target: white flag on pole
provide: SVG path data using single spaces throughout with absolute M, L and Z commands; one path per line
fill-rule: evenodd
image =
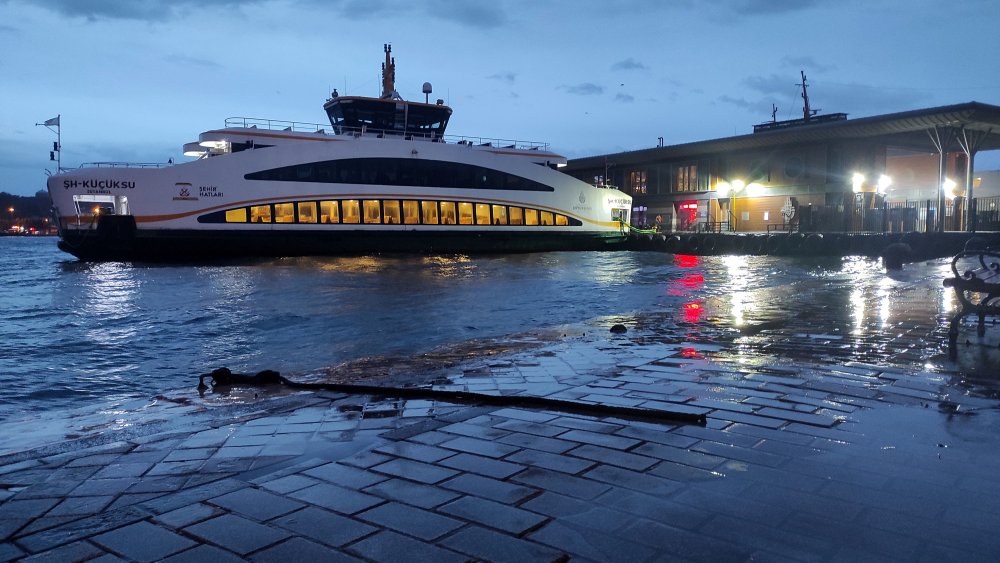
M 44 123 L 45 126 L 59 126 L 60 124 L 60 118 L 58 115 L 57 117 L 46 120 Z

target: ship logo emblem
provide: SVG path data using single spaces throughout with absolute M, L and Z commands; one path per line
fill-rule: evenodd
M 180 188 L 179 196 L 182 197 L 188 197 L 190 196 L 190 192 L 189 188 L 185 187 Z
M 585 204 L 586 202 L 586 197 L 584 193 L 584 192 L 581 191 L 579 195 L 579 200 L 580 204 Z

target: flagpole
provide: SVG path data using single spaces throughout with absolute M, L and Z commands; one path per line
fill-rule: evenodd
M 61 173 L 63 171 L 61 165 L 61 114 L 57 114 L 56 130 L 57 134 L 57 173 Z
M 55 132 L 57 135 L 57 140 L 54 146 L 54 150 L 50 154 L 50 159 L 57 161 L 57 174 L 63 171 L 61 164 L 61 114 L 58 114 L 56 118 L 52 118 L 47 120 L 42 123 L 36 123 L 35 126 L 42 125 L 52 131 L 51 127 L 55 126 Z

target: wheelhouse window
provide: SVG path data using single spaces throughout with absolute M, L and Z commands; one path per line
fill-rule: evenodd
M 343 219 L 342 218 L 343 223 L 355 224 L 360 223 L 360 205 L 358 200 L 343 200 L 341 203 L 342 207 Z
M 390 224 L 401 224 L 401 212 L 399 200 L 383 200 L 383 210 L 385 223 Z
M 421 207 L 424 224 L 431 224 L 435 225 L 439 223 L 438 202 L 434 201 L 421 201 Z
M 367 224 L 376 224 L 381 223 L 381 215 L 380 202 L 376 200 L 363 200 L 364 212 L 364 222 Z
M 298 223 L 317 223 L 316 202 L 298 202 Z
M 275 222 L 280 223 L 295 223 L 294 204 L 290 203 L 280 203 L 274 205 L 275 213 Z
M 270 223 L 272 217 L 270 205 L 260 205 L 250 207 L 251 222 L 256 223 Z
M 225 212 L 225 221 L 229 223 L 243 223 L 247 222 L 247 212 L 246 208 L 239 208 L 237 209 L 233 209 Z
M 320 218 L 322 223 L 340 223 L 340 215 L 338 201 L 320 201 Z
M 458 212 L 459 224 L 465 225 L 469 225 L 473 224 L 473 207 L 471 203 L 465 202 L 460 202 L 458 205 Z
M 403 224 L 419 224 L 420 220 L 419 205 L 417 201 L 413 200 L 405 200 L 402 202 L 403 220 Z

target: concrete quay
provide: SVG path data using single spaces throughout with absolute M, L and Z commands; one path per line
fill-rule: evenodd
M 706 413 L 706 426 L 665 424 L 627 418 L 584 416 L 565 412 L 275 389 L 249 389 L 159 397 L 150 405 L 114 405 L 56 421 L 5 423 L 0 449 L 0 561 L 38 561 L 357 561 L 996 561 L 1000 556 L 1000 385 L 986 377 L 970 382 L 959 364 L 930 365 L 918 354 L 876 364 L 846 359 L 814 360 L 822 330 L 804 336 L 796 327 L 774 332 L 765 344 L 654 337 L 634 327 L 627 335 L 592 333 L 442 368 L 426 386 L 496 394 L 528 394 L 589 403 Z M 873 345 L 940 353 L 942 329 L 932 324 L 893 332 Z

